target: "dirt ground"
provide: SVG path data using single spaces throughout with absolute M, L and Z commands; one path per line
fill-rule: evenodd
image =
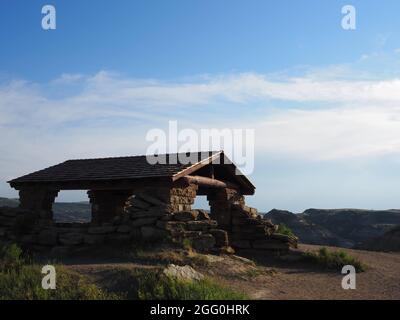
M 400 299 L 400 253 L 389 253 L 375 252 L 327 247 L 333 250 L 339 249 L 347 252 L 357 258 L 367 266 L 367 270 L 356 275 L 356 290 L 344 290 L 341 286 L 343 275 L 338 271 L 328 271 L 301 259 L 301 252 L 308 250 L 318 250 L 320 246 L 300 245 L 299 250 L 293 254 L 276 258 L 264 253 L 255 255 L 254 252 L 239 252 L 238 255 L 249 258 L 250 260 L 242 259 L 237 256 L 225 256 L 219 257 L 209 256 L 209 266 L 195 266 L 195 269 L 222 284 L 239 291 L 247 293 L 252 299 L 276 300 L 301 299 Z M 132 262 L 112 263 L 100 263 L 70 264 L 68 267 L 86 275 L 92 275 L 96 280 L 102 282 L 98 275 L 103 275 L 107 269 L 124 268 L 148 268 L 152 266 Z
M 356 275 L 356 290 L 346 290 L 342 289 L 341 284 L 343 276 L 340 272 L 328 271 L 301 261 L 276 261 L 263 257 L 259 258 L 259 263 L 265 268 L 273 268 L 276 272 L 272 277 L 262 277 L 252 283 L 253 290 L 252 297 L 256 299 L 309 299 L 313 300 L 318 299 L 400 299 L 400 253 L 389 253 L 375 252 L 336 248 L 329 249 L 339 249 L 347 252 L 367 265 L 367 270 Z M 300 245 L 300 250 L 317 250 L 320 246 L 304 245 Z M 258 282 L 262 280 L 262 284 Z

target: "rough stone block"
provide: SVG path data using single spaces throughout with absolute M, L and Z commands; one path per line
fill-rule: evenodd
M 232 228 L 232 232 L 235 233 L 256 233 L 265 235 L 266 227 L 263 225 L 257 224 L 259 225 L 247 224 L 249 225 L 244 224 L 242 225 L 234 225 Z
M 246 240 L 234 240 L 236 241 L 231 241 L 231 245 L 232 247 L 242 249 L 246 249 L 251 248 L 251 246 L 250 241 Z
M 227 254 L 232 255 L 230 254 L 235 254 L 235 250 L 230 246 L 224 246 L 226 247 L 222 247 L 219 249 L 219 253 L 222 254 Z
M 216 246 L 220 247 L 224 247 L 229 245 L 228 236 L 227 232 L 223 230 L 219 229 L 213 229 L 208 232 L 212 235 L 213 235 L 216 241 Z
M 105 236 L 103 235 L 87 235 L 85 236 L 84 237 L 84 242 L 91 245 L 100 244 L 104 243 L 105 239 Z
M 204 277 L 204 275 L 200 273 L 195 270 L 190 266 L 187 265 L 183 266 L 177 266 L 173 264 L 169 264 L 168 267 L 163 270 L 163 273 L 169 277 L 172 277 L 177 279 L 181 281 L 189 281 L 189 282 L 202 280 Z
M 56 231 L 54 230 L 42 230 L 39 234 L 37 238 L 37 243 L 42 245 L 46 245 L 53 246 L 57 244 L 57 238 L 58 236 Z
M 129 235 L 131 239 L 137 240 L 141 240 L 142 235 L 141 232 L 140 228 L 133 228 Z
M 279 240 L 283 242 L 290 242 L 291 238 L 290 236 L 282 234 L 276 233 L 270 235 L 270 238 L 273 239 Z
M 145 210 L 151 207 L 151 204 L 150 204 L 143 200 L 139 198 L 135 197 L 135 198 L 131 200 L 130 205 L 131 203 L 131 207 L 142 209 L 146 209 Z
M 154 210 L 144 211 L 142 210 L 134 213 L 130 213 L 130 219 L 151 218 L 158 218 L 164 216 L 165 214 L 166 213 L 161 210 Z
M 174 219 L 178 221 L 191 221 L 196 220 L 198 215 L 198 211 L 196 210 L 192 210 L 194 211 L 184 211 L 176 212 L 174 215 Z
M 289 245 L 290 244 L 279 241 L 269 240 L 257 240 L 253 242 L 253 248 L 257 249 L 276 250 L 287 250 L 289 249 Z
M 186 224 L 185 222 L 177 221 L 166 221 L 158 220 L 156 224 L 157 227 L 162 229 L 169 230 L 181 230 L 181 231 L 186 229 Z
M 99 226 L 95 227 L 91 227 L 88 229 L 88 233 L 91 234 L 105 234 L 114 232 L 116 229 L 116 227 L 114 226 Z
M 192 245 L 194 249 L 201 251 L 206 251 L 210 249 L 215 246 L 216 242 L 215 238 L 210 234 L 202 234 L 200 237 L 193 239 L 193 241 Z
M 210 220 L 210 217 L 207 211 L 199 209 L 195 211 L 199 212 L 198 213 L 197 220 Z
M 27 244 L 37 243 L 37 235 L 35 234 L 26 234 L 28 235 L 23 235 L 20 240 L 22 243 Z
M 106 241 L 112 243 L 119 243 L 128 242 L 131 238 L 129 234 L 111 234 L 107 236 L 106 237 Z
M 142 228 L 141 226 L 141 233 L 144 240 L 159 240 L 165 237 L 166 236 L 166 232 L 162 230 L 158 229 L 154 227 L 147 226 L 143 226 Z
M 84 238 L 83 234 L 79 233 L 66 233 L 60 235 L 59 238 L 60 243 L 64 245 L 78 245 L 84 242 Z
M 217 222 L 213 220 L 204 220 L 202 221 L 188 221 L 186 224 L 187 230 L 198 231 L 206 231 L 217 226 Z
M 10 227 L 14 225 L 15 223 L 15 218 L 8 217 L 4 216 L 0 216 L 0 225 Z
M 139 194 L 137 197 L 142 200 L 143 200 L 148 203 L 155 206 L 163 206 L 167 203 L 151 195 L 147 194 Z
M 157 218 L 151 217 L 147 218 L 141 218 L 133 220 L 131 220 L 131 223 L 130 223 L 132 227 L 139 227 L 149 225 L 153 225 L 157 220 Z
M 15 218 L 17 215 L 17 210 L 14 208 L 2 208 L 1 212 L 0 210 L 0 215 L 7 217 Z
M 241 232 L 239 233 L 232 233 L 230 237 L 233 240 L 262 240 L 267 238 L 267 236 L 265 233 L 251 232 Z
M 69 255 L 71 251 L 70 247 L 66 246 L 56 246 L 52 248 L 50 252 L 51 256 L 59 257 L 63 257 Z
M 126 225 L 122 225 L 118 227 L 117 230 L 118 233 L 130 233 L 132 229 L 130 226 Z

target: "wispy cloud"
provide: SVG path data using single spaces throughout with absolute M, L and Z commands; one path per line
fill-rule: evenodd
M 400 153 L 400 79 L 393 77 L 368 77 L 354 76 L 349 65 L 313 69 L 295 76 L 286 74 L 272 75 L 249 73 L 195 77 L 172 81 L 165 81 L 154 79 L 138 79 L 122 76 L 116 73 L 101 71 L 93 75 L 65 74 L 46 84 L 33 83 L 23 80 L 14 80 L 0 85 L 0 150 L 8 150 L 0 158 L 0 177 L 4 179 L 68 158 L 143 153 L 146 149 L 145 135 L 148 129 L 166 125 L 167 120 L 177 120 L 182 128 L 189 127 L 196 129 L 233 127 L 256 129 L 256 153 L 316 160 L 347 159 L 353 157 L 368 157 Z

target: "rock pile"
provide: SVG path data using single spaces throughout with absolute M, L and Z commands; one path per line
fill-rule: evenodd
M 173 212 L 176 208 L 172 208 L 165 202 L 153 196 L 147 195 L 137 195 L 129 200 L 125 209 L 130 222 L 130 226 L 141 229 L 139 231 L 144 239 L 155 240 L 160 240 L 168 236 L 174 243 L 183 243 L 189 241 L 191 246 L 195 249 L 201 251 L 208 251 L 213 249 L 217 249 L 232 251 L 228 247 L 228 235 L 226 231 L 218 229 L 216 221 L 211 219 L 206 211 L 202 210 L 190 210 Z M 186 209 L 191 207 L 188 199 L 181 195 L 173 195 L 174 199 L 173 206 Z
M 255 208 L 251 208 L 241 204 L 233 204 L 231 208 L 232 220 L 232 231 L 230 235 L 231 244 L 234 248 L 247 249 L 253 249 L 272 250 L 285 251 L 292 247 L 297 247 L 297 239 L 298 238 L 276 233 L 278 226 L 273 224 L 270 220 L 263 220 Z

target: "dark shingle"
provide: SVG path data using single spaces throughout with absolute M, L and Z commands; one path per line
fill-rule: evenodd
M 85 181 L 125 179 L 133 179 L 153 177 L 171 177 L 195 164 L 170 163 L 167 160 L 167 164 L 150 164 L 147 160 L 146 156 L 133 156 L 131 157 L 125 157 L 90 159 L 69 160 L 60 164 L 26 175 L 10 181 L 10 183 L 39 182 Z M 199 152 L 189 154 L 197 159 L 196 163 L 207 159 L 211 156 L 220 152 Z M 168 153 L 167 159 L 174 155 Z

